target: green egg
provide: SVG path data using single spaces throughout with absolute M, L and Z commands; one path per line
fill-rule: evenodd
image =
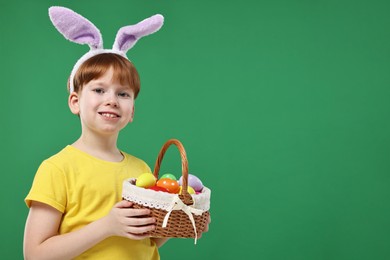
M 174 175 L 170 173 L 167 173 L 163 175 L 159 178 L 161 179 L 164 178 L 168 178 L 173 180 L 177 180 L 175 176 Z

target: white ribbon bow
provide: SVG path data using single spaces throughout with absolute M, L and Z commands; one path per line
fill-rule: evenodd
M 168 208 L 168 212 L 164 218 L 162 226 L 164 228 L 166 227 L 171 213 L 174 210 L 181 210 L 185 212 L 188 216 L 191 222 L 194 229 L 195 235 L 195 245 L 197 241 L 197 234 L 195 222 L 192 213 L 198 216 L 203 214 L 204 211 L 196 208 L 192 207 L 193 205 L 187 206 L 189 205 L 184 204 L 178 195 L 176 195 Z

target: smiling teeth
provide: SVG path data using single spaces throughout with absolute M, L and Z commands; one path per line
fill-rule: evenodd
M 101 115 L 105 117 L 114 118 L 118 116 L 110 113 L 102 113 Z

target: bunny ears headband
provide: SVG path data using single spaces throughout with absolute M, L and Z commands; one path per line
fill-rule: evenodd
M 116 36 L 112 49 L 103 49 L 103 39 L 97 27 L 88 20 L 82 16 L 67 8 L 55 6 L 49 8 L 49 15 L 52 22 L 55 27 L 66 39 L 79 44 L 89 44 L 90 50 L 79 59 L 74 66 L 69 79 L 70 87 L 70 92 L 74 91 L 73 81 L 75 73 L 83 62 L 96 55 L 103 53 L 114 53 L 122 56 L 128 59 L 126 55 L 127 51 L 132 48 L 139 39 L 143 37 L 154 33 L 162 27 L 164 19 L 162 15 L 157 14 L 146 19 L 134 25 L 131 25 L 120 28 Z

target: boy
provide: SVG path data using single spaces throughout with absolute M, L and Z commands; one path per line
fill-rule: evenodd
M 52 6 L 50 13 L 53 24 L 67 38 L 75 42 L 89 45 L 92 49 L 76 63 L 68 83 L 69 93 L 68 105 L 72 113 L 79 116 L 81 125 L 81 134 L 79 139 L 42 163 L 37 172 L 31 189 L 25 200 L 30 209 L 25 228 L 24 253 L 26 259 L 159 259 L 158 247 L 165 243 L 167 239 L 151 238 L 147 233 L 155 228 L 155 219 L 151 218 L 147 209 L 133 209 L 131 203 L 121 199 L 121 191 L 123 180 L 138 176 L 142 173 L 151 171 L 145 162 L 118 149 L 117 141 L 120 130 L 133 120 L 134 112 L 134 100 L 137 96 L 140 88 L 139 76 L 135 68 L 125 55 L 126 51 L 133 46 L 140 37 L 154 32 L 162 26 L 162 17 L 145 20 L 131 28 L 125 27 L 119 31 L 112 50 L 103 50 L 101 35 L 94 25 L 81 16 L 66 8 Z

